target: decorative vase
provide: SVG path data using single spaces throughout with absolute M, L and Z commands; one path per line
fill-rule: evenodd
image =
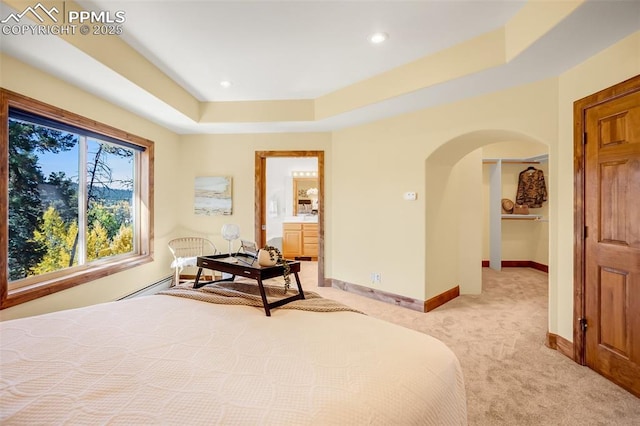
M 272 253 L 269 251 L 264 249 L 260 249 L 258 253 L 258 264 L 261 266 L 272 266 L 276 265 L 277 261 L 277 257 L 276 253 Z

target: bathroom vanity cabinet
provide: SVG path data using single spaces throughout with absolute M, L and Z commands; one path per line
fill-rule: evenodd
M 303 258 L 308 258 L 312 260 L 317 260 L 318 252 L 318 223 L 307 223 L 303 221 L 301 222 L 285 222 L 283 225 L 283 256 L 288 259 Z

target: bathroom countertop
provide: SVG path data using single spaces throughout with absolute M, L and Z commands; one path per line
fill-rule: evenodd
M 316 215 L 310 215 L 306 216 L 287 216 L 283 221 L 283 223 L 317 223 L 318 221 L 318 216 Z

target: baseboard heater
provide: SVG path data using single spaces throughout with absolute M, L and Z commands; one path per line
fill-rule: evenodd
M 170 275 L 166 277 L 132 293 L 128 295 L 122 297 L 116 300 L 120 300 L 131 299 L 137 297 L 154 294 L 162 290 L 167 289 L 170 287 L 172 281 L 173 275 Z

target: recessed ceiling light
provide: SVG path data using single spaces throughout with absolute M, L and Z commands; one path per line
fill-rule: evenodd
M 370 42 L 375 44 L 379 44 L 385 41 L 389 38 L 388 34 L 383 32 L 376 32 L 378 33 L 374 33 L 369 36 L 369 40 Z
M 226 88 L 230 87 L 233 84 L 229 81 L 225 80 L 226 81 L 221 81 L 220 84 L 221 87 Z

